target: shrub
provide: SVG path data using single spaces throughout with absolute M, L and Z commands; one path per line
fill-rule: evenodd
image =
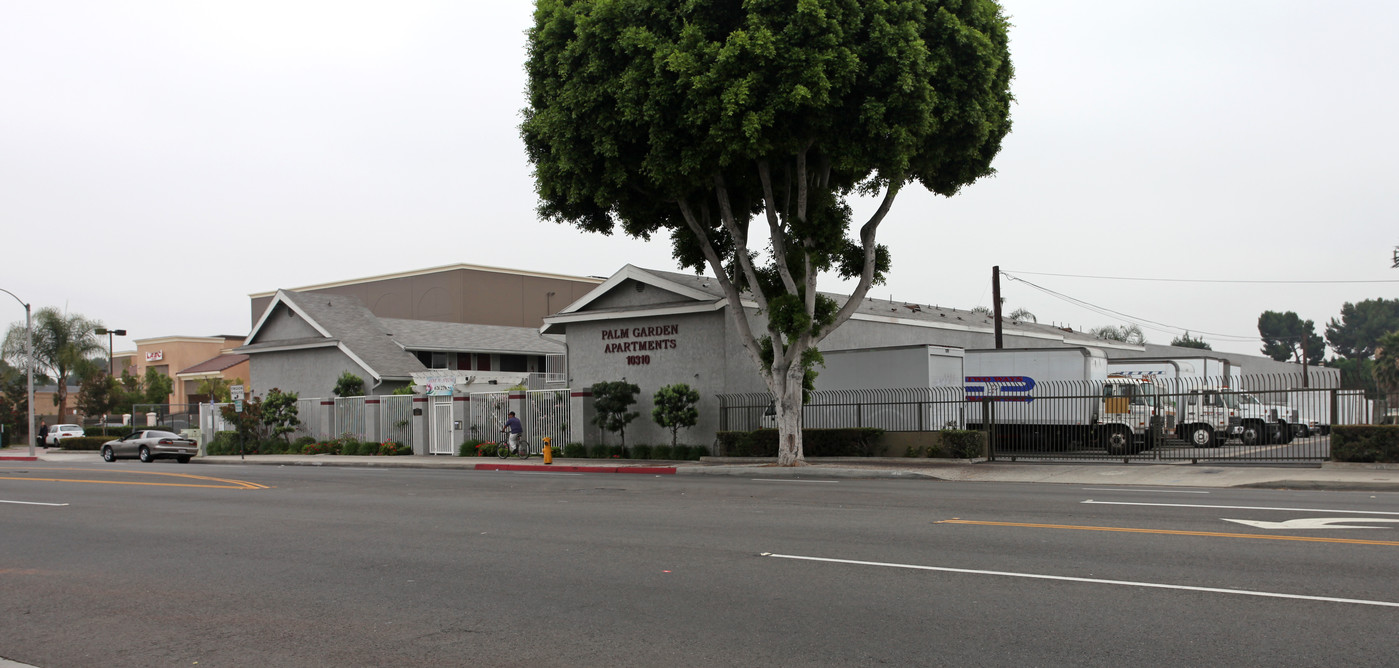
M 392 440 L 387 440 L 379 444 L 376 454 L 380 456 L 395 456 L 412 455 L 412 447 Z
M 880 438 L 885 430 L 872 428 L 850 428 L 846 429 L 803 429 L 803 455 L 809 457 L 867 457 L 876 455 Z M 746 457 L 776 457 L 778 448 L 778 431 L 774 429 L 760 429 L 750 432 L 719 432 L 716 436 L 721 456 Z
M 1331 457 L 1332 461 L 1365 463 L 1386 462 L 1399 462 L 1399 426 L 1391 425 L 1368 425 L 1346 426 L 1338 425 L 1331 428 Z
M 966 459 L 982 457 L 985 453 L 984 440 L 984 433 L 976 430 L 944 430 L 940 432 L 943 444 L 943 450 L 948 457 Z
M 214 437 L 206 447 L 206 453 L 211 456 L 216 455 L 238 454 L 239 450 L 238 435 L 236 431 L 221 431 L 216 433 Z
M 317 442 L 317 439 L 308 435 L 297 438 L 293 443 L 295 447 L 294 452 L 300 452 L 305 446 L 313 444 Z
M 484 442 L 478 439 L 467 439 L 460 444 L 458 451 L 458 456 L 463 457 L 469 457 L 480 456 L 479 446 Z
M 658 460 L 669 460 L 674 459 L 674 448 L 669 445 L 658 445 L 653 447 L 651 457 Z
M 563 447 L 562 456 L 566 458 L 586 458 L 587 454 L 587 449 L 582 443 L 568 443 Z
M 85 435 L 91 437 L 96 436 L 105 437 L 103 442 L 117 438 L 125 437 L 130 434 L 134 428 L 130 426 L 93 426 L 84 428 Z
M 102 445 L 113 439 L 113 437 L 89 435 L 81 437 L 71 437 L 59 440 L 59 447 L 65 450 L 84 451 L 95 451 L 100 450 Z
M 631 446 L 631 457 L 635 459 L 653 459 L 653 446 L 642 444 Z
M 340 454 L 340 442 L 334 440 L 330 441 L 313 443 L 303 446 L 302 450 L 302 454 L 310 455 L 329 454 Z

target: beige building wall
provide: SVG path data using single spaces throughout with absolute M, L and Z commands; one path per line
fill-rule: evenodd
M 173 391 L 165 403 L 184 404 L 187 396 L 197 392 L 198 381 L 189 382 L 175 376 L 179 371 L 194 366 L 242 344 L 244 337 L 235 336 L 197 337 L 172 336 L 133 340 L 137 347 L 135 354 L 130 356 L 131 364 L 124 368 L 132 374 L 143 377 L 149 367 L 172 378 Z M 241 365 L 246 381 L 247 367 L 245 363 Z

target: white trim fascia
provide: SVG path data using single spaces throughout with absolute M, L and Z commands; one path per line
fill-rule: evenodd
M 141 339 L 132 339 L 132 342 L 139 346 L 167 343 L 187 342 L 190 343 L 222 343 L 227 339 L 224 337 L 207 337 L 170 335 L 172 336 L 167 336 Z
M 299 315 L 319 333 L 329 339 L 333 337 L 320 324 L 310 317 L 298 306 L 292 300 L 285 298 L 283 290 L 278 290 L 266 309 L 245 340 L 245 344 L 254 340 L 261 328 L 269 318 L 279 303 L 284 304 L 291 310 Z
M 216 377 L 222 377 L 222 370 L 219 371 L 194 372 L 192 373 L 180 373 L 174 374 L 177 378 L 189 380 Z
M 504 348 L 505 349 L 475 348 L 468 349 L 436 347 L 419 347 L 405 348 L 405 351 L 413 351 L 467 354 L 505 354 L 538 355 L 563 354 L 563 344 L 559 344 L 559 348 L 548 351 Z
M 328 347 L 336 347 L 340 344 L 338 340 L 332 339 L 314 342 L 284 345 L 274 345 L 269 347 L 252 350 L 245 350 L 238 354 L 254 355 L 269 352 L 281 352 L 312 349 Z
M 612 319 L 638 318 L 665 315 L 700 313 L 718 310 L 726 306 L 726 300 L 721 298 L 715 301 L 700 304 L 620 311 L 588 311 L 566 315 L 558 314 L 546 317 L 544 326 L 541 331 L 553 324 L 561 324 Z
M 356 355 L 346 346 L 344 342 L 337 342 L 336 346 L 339 350 L 371 375 L 376 381 L 383 382 L 384 377 L 379 374 Z
M 387 280 L 413 277 L 459 270 L 469 270 L 537 278 L 555 279 L 584 282 L 601 283 L 604 279 L 599 278 L 556 274 L 546 272 L 524 271 L 518 269 L 458 263 L 458 264 L 435 267 L 325 283 L 291 289 L 295 291 L 310 291 L 355 285 Z M 279 290 L 248 294 L 253 299 L 274 296 Z
M 581 309 L 610 291 L 626 280 L 630 279 L 703 302 L 709 302 L 716 299 L 715 295 L 685 286 L 660 277 L 636 266 L 628 264 L 596 288 L 563 309 L 558 313 L 574 313 Z M 724 299 L 721 295 L 718 299 Z

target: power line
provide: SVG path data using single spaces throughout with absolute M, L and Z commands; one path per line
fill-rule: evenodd
M 1123 313 L 1106 307 L 1102 307 L 1038 285 L 1012 275 L 1002 269 L 1001 275 L 1029 286 L 1047 294 L 1103 315 L 1110 315 L 1125 319 L 1133 324 L 1165 333 L 1188 333 L 1193 332 L 1197 335 L 1204 334 L 1217 339 L 1242 342 L 1259 340 L 1257 336 L 1243 336 L 1217 333 L 1171 325 Z
M 1227 279 L 1194 279 L 1127 277 L 1084 275 L 1038 272 L 1032 272 L 1016 271 L 1017 274 L 1107 280 L 1154 282 L 1202 283 L 1266 284 L 1292 284 L 1296 285 L 1315 284 L 1366 284 L 1399 283 L 1399 279 L 1355 280 L 1245 280 Z

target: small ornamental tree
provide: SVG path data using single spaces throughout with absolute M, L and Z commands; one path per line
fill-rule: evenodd
M 528 101 L 520 128 L 540 199 L 540 217 L 600 234 L 623 233 L 644 240 L 667 234 L 679 266 L 712 275 L 725 294 L 731 326 L 776 400 L 780 465 L 801 465 L 802 385 L 818 345 L 857 310 L 872 285 L 883 281 L 890 267 L 890 250 L 877 242 L 877 232 L 903 188 L 924 188 L 947 197 L 992 172 L 991 163 L 1011 125 L 1009 23 L 995 0 L 737 2 L 653 0 L 538 0 L 528 40 Z M 820 274 L 856 281 L 843 304 L 818 292 Z M 860 195 L 879 199 L 868 219 L 856 222 L 851 200 Z M 741 305 L 756 303 L 757 316 Z
M 277 388 L 272 388 L 262 402 L 260 419 L 271 437 L 281 437 L 290 444 L 290 435 L 301 423 L 298 416 L 298 393 L 283 393 Z
M 699 399 L 699 393 L 686 384 L 681 383 L 660 388 L 653 397 L 654 407 L 652 413 L 653 420 L 659 425 L 670 430 L 672 434 L 672 448 L 678 444 L 678 429 L 693 427 L 698 421 L 698 412 L 695 406 Z
M 253 397 L 243 402 L 243 409 L 240 413 L 232 403 L 221 405 L 220 411 L 223 419 L 233 425 L 245 450 L 254 454 L 258 451 L 258 446 L 265 437 L 265 426 L 262 421 L 262 407 L 263 402 L 261 397 Z
M 639 391 L 639 386 L 623 381 L 600 382 L 591 386 L 590 390 L 593 396 L 596 414 L 593 419 L 594 424 L 605 430 L 620 433 L 622 449 L 625 453 L 625 426 L 639 416 L 639 412 L 627 411 L 636 401 L 635 396 Z
M 78 410 L 84 415 L 89 417 L 109 415 L 117 404 L 117 395 L 120 390 L 119 382 L 104 372 L 89 375 L 82 381 L 77 401 Z
M 338 397 L 355 397 L 364 395 L 364 382 L 362 378 L 348 371 L 344 371 L 339 377 L 333 390 L 334 395 Z

